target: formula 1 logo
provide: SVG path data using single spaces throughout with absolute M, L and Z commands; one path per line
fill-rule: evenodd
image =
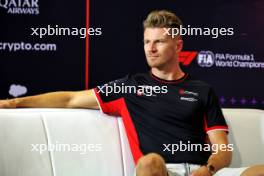
M 194 59 L 196 56 L 198 52 L 194 51 L 183 51 L 185 52 L 180 52 L 179 55 L 179 59 L 178 57 L 179 62 L 180 62 L 185 66 L 191 65 L 190 64 Z

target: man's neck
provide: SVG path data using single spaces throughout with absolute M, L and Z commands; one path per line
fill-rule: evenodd
M 151 70 L 152 74 L 161 79 L 168 80 L 168 81 L 173 80 L 177 80 L 183 77 L 185 74 L 181 69 L 179 65 L 175 67 L 170 69 L 164 70 L 163 70 L 156 68 L 151 68 Z

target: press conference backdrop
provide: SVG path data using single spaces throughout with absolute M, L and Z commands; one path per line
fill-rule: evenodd
M 167 9 L 176 13 L 182 20 L 186 28 L 190 27 L 203 29 L 224 28 L 232 28 L 234 34 L 222 36 L 214 30 L 208 35 L 183 35 L 184 47 L 180 60 L 184 70 L 188 72 L 194 77 L 209 83 L 214 87 L 222 107 L 258 108 L 264 110 L 264 85 L 263 81 L 264 71 L 264 52 L 261 45 L 264 40 L 264 2 L 260 0 L 232 0 L 228 1 L 220 0 L 190 1 L 162 0 L 157 1 L 149 0 L 142 1 L 136 0 L 121 1 L 91 0 L 84 1 L 36 0 L 31 2 L 37 2 L 38 6 L 33 3 L 32 12 L 36 14 L 12 14 L 8 9 L 15 8 L 10 0 L 2 0 L 0 7 L 1 26 L 0 31 L 0 42 L 18 42 L 37 43 L 56 44 L 56 49 L 44 49 L 49 47 L 43 45 L 44 51 L 28 50 L 11 51 L 0 49 L 1 72 L 0 94 L 1 98 L 30 95 L 58 90 L 78 90 L 86 88 L 87 78 L 89 88 L 120 78 L 129 73 L 145 72 L 149 70 L 145 59 L 143 47 L 143 33 L 142 22 L 149 12 L 156 9 Z M 90 28 L 100 28 L 102 35 L 89 35 L 89 45 L 79 36 L 45 36 L 41 38 L 31 34 L 31 27 L 45 27 L 49 24 L 54 27 L 73 27 L 80 28 L 85 26 L 88 21 Z M 87 62 L 89 66 L 89 80 L 87 77 L 86 68 Z M 85 56 L 86 48 L 89 52 L 89 56 Z
M 34 31 L 30 28 L 44 28 L 49 26 L 54 28 L 59 27 L 78 28 L 85 27 L 86 21 L 85 17 L 86 11 L 85 12 L 86 1 L 80 1 L 44 0 L 1 0 L 0 3 L 0 62 L 0 98 L 6 98 L 16 96 L 20 96 L 31 95 L 48 91 L 67 90 L 76 90 L 84 87 L 84 73 L 85 66 L 85 39 L 82 39 L 78 36 L 57 36 L 53 35 L 47 36 L 31 35 Z M 40 30 L 37 31 L 39 35 Z

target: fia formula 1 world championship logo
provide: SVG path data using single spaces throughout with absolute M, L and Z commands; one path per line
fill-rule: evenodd
M 34 15 L 38 15 L 39 13 L 39 4 L 38 0 L 0 0 L 0 7 L 6 9 L 8 14 L 23 14 Z

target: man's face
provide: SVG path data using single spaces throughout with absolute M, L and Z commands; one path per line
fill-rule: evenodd
M 180 39 L 173 38 L 165 33 L 165 29 L 163 28 L 146 28 L 144 32 L 144 49 L 148 64 L 151 67 L 161 68 L 164 66 L 173 62 L 174 63 L 178 56 L 178 52 L 181 50 L 182 46 L 182 40 Z

